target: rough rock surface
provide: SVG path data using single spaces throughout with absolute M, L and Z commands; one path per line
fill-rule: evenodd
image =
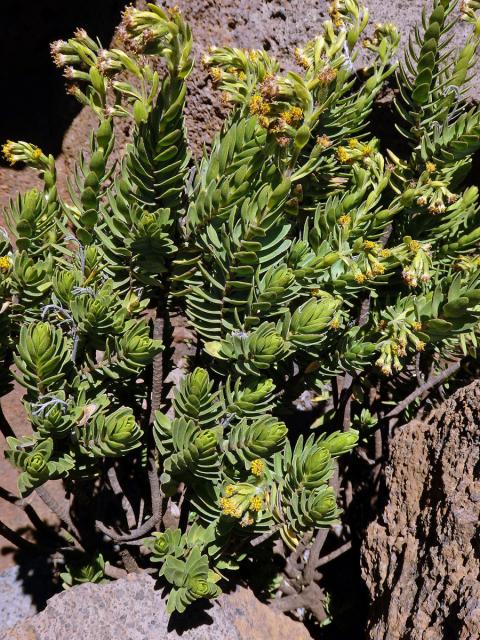
M 480 411 L 480 380 L 458 391 L 424 422 L 414 421 L 398 429 L 391 443 L 390 459 L 385 472 L 388 496 L 383 512 L 369 528 L 362 552 L 362 573 L 371 595 L 370 638 L 377 640 L 472 640 L 480 637 L 480 568 L 479 539 L 480 497 L 479 465 L 480 443 L 479 419 Z
M 24 592 L 22 580 L 20 574 L 19 567 L 15 566 L 7 569 L 0 574 L 0 629 L 9 628 L 25 618 L 36 614 L 36 608 L 31 595 Z
M 311 637 L 303 625 L 275 612 L 257 600 L 248 589 L 239 588 L 233 593 L 223 595 L 206 610 L 194 609 L 180 620 L 172 616 L 169 622 L 161 592 L 155 589 L 155 581 L 147 575 L 131 575 L 127 578 L 104 585 L 85 584 L 64 592 L 51 598 L 45 610 L 4 633 L 0 640 L 171 640 L 178 638 L 189 640 L 307 640 Z

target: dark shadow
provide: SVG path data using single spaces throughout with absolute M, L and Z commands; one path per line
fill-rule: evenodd
M 78 2 L 64 2 L 60 0 L 2 0 L 2 20 L 0 24 L 0 84 L 2 88 L 2 101 L 0 109 L 0 144 L 7 139 L 28 141 L 40 146 L 45 152 L 58 155 L 65 132 L 80 109 L 80 104 L 65 92 L 65 85 L 61 70 L 56 68 L 51 60 L 49 48 L 50 43 L 58 39 L 69 39 L 76 27 L 84 27 L 92 37 L 98 37 L 105 46 L 109 44 L 123 8 L 128 2 L 124 0 L 82 0 Z
M 168 625 L 168 632 L 174 631 L 179 637 L 185 632 L 204 625 L 211 625 L 213 622 L 213 618 L 208 614 L 207 610 L 212 608 L 213 606 L 212 602 L 205 600 L 198 600 L 189 605 L 188 615 L 180 614 L 175 611 L 170 617 Z
M 62 542 L 55 527 L 42 523 L 40 527 L 24 527 L 17 530 L 18 534 L 38 545 L 38 552 L 32 552 L 7 546 L 3 547 L 1 551 L 2 555 L 12 554 L 18 570 L 18 579 L 22 584 L 22 589 L 24 593 L 29 595 L 37 611 L 43 610 L 46 606 L 48 599 L 60 591 L 61 587 L 57 572 L 54 567 L 51 555 L 48 550 L 60 546 Z

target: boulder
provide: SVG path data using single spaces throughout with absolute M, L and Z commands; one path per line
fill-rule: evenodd
M 45 610 L 6 631 L 0 636 L 0 640 L 173 640 L 178 638 L 189 640 L 309 640 L 310 635 L 302 624 L 294 621 L 257 600 L 251 591 L 241 587 L 230 593 L 224 594 L 205 608 L 193 605 L 183 616 L 173 615 L 169 617 L 165 610 L 165 601 L 154 580 L 146 574 L 131 574 L 127 577 L 107 584 L 84 584 L 63 592 L 51 598 Z
M 369 527 L 362 551 L 362 574 L 371 596 L 371 609 L 369 617 L 369 637 L 373 640 L 469 640 L 480 637 L 480 563 L 479 544 L 480 494 L 479 470 L 480 448 L 479 414 L 480 410 L 480 380 L 456 392 L 424 421 L 413 421 L 397 430 L 390 444 L 389 460 L 385 470 L 387 497 L 383 511 Z

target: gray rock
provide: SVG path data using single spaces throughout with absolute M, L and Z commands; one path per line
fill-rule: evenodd
M 155 581 L 146 574 L 131 574 L 126 578 L 103 585 L 85 584 L 66 591 L 51 598 L 45 610 L 4 633 L 0 640 L 173 640 L 177 638 L 188 640 L 308 640 L 310 635 L 302 624 L 274 611 L 257 600 L 250 590 L 240 587 L 230 594 L 224 594 L 205 609 L 193 606 L 181 617 L 173 616 L 169 619 L 165 611 L 165 602 L 160 591 L 155 589 Z
M 7 569 L 0 574 L 0 630 L 10 628 L 25 618 L 34 615 L 37 611 L 31 595 L 25 592 L 23 584 L 19 574 L 19 567 L 15 566 Z

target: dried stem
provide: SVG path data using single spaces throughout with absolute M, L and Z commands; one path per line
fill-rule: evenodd
M 134 573 L 140 571 L 139 567 L 136 561 L 130 552 L 127 548 L 123 547 L 119 553 L 127 573 Z
M 463 361 L 459 360 L 452 363 L 452 364 L 439 374 L 428 380 L 423 384 L 417 388 L 402 401 L 397 405 L 385 416 L 384 421 L 398 416 L 415 400 L 434 387 L 442 383 L 454 373 L 460 369 L 462 362 Z
M 40 486 L 35 489 L 36 493 L 49 508 L 67 527 L 70 532 L 77 540 L 81 539 L 80 533 L 71 518 L 69 511 L 69 507 L 66 506 L 67 502 L 62 505 L 54 498 L 44 486 Z
M 273 535 L 280 529 L 280 525 L 274 525 L 270 530 L 251 540 L 250 542 L 251 546 L 257 546 L 261 544 L 271 537 Z
M 105 575 L 113 579 L 119 579 L 123 578 L 127 576 L 127 571 L 124 571 L 126 570 L 110 565 L 107 561 L 104 571 Z
M 30 504 L 26 503 L 24 499 L 19 498 L 4 488 L 0 486 L 0 498 L 12 504 L 23 511 L 29 519 L 36 530 L 51 531 L 49 527 L 39 516 L 35 510 Z
M 108 527 L 98 520 L 95 521 L 96 528 L 103 533 L 111 538 L 115 542 L 124 542 L 137 540 L 143 537 L 155 528 L 155 522 L 153 516 L 139 527 L 131 531 L 127 534 L 118 534 L 112 529 Z
M 290 579 L 301 580 L 302 578 L 302 572 L 304 565 L 303 561 L 299 563 L 299 559 L 305 551 L 313 536 L 313 532 L 307 532 L 287 560 L 285 568 L 285 572 Z
M 124 493 L 120 484 L 115 467 L 111 466 L 107 473 L 110 484 L 115 496 L 120 497 L 123 508 L 126 516 L 127 522 L 129 529 L 136 526 L 136 520 L 133 508 L 130 502 Z
M 307 585 L 311 583 L 314 579 L 315 569 L 317 568 L 319 561 L 321 552 L 329 532 L 329 529 L 320 529 L 318 532 L 312 545 L 310 551 L 303 575 L 303 582 Z
M 284 612 L 302 608 L 308 608 L 319 622 L 324 621 L 327 617 L 325 609 L 323 605 L 324 599 L 324 592 L 315 582 L 311 582 L 304 590 L 297 594 L 293 594 L 280 598 L 274 600 L 270 606 L 275 610 Z
M 347 552 L 352 548 L 352 542 L 350 541 L 345 543 L 337 549 L 322 557 L 317 564 L 317 568 L 323 566 Z
M 150 430 L 148 435 L 149 441 L 148 472 L 148 478 L 151 496 L 152 516 L 154 528 L 158 529 L 162 520 L 162 503 L 163 497 L 160 485 L 157 467 L 156 456 L 156 450 L 151 431 L 151 427 L 155 418 L 155 412 L 161 407 L 164 376 L 163 357 L 162 351 L 154 359 L 152 370 L 152 377 L 150 401 L 149 426 Z M 163 312 L 158 309 L 156 318 L 153 323 L 153 338 L 157 340 L 163 339 L 165 324 Z

